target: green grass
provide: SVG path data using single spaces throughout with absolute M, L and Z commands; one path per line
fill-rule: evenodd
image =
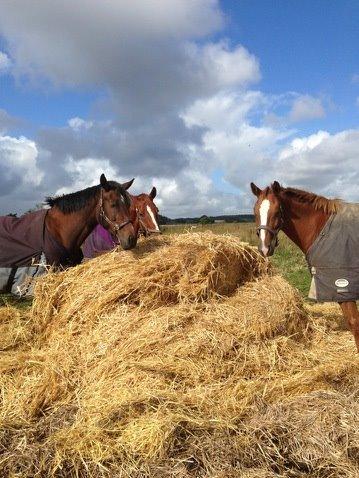
M 30 307 L 32 303 L 32 299 L 30 298 L 18 298 L 15 296 L 11 294 L 0 294 L 0 307 L 3 306 L 10 305 L 16 307 L 20 309 L 26 309 Z
M 297 246 L 292 243 L 283 233 L 279 233 L 279 245 L 276 250 L 274 255 L 269 259 L 277 270 L 285 277 L 288 282 L 299 290 L 303 297 L 307 296 L 309 290 L 311 278 L 304 256 Z M 258 239 L 255 231 L 255 227 L 254 223 L 220 223 L 218 224 L 212 224 L 194 227 L 193 225 L 163 226 L 163 230 L 164 234 L 178 234 L 186 232 L 200 232 L 209 230 L 217 234 L 231 234 L 237 236 L 243 241 L 255 246 L 258 244 Z

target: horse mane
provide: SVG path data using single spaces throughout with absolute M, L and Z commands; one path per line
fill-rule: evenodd
M 313 206 L 315 210 L 320 210 L 327 214 L 337 214 L 341 208 L 343 204 L 342 200 L 337 198 L 333 199 L 329 199 L 325 197 L 313 193 L 290 187 L 282 188 L 283 193 L 294 198 L 303 203 L 307 203 Z
M 87 207 L 91 200 L 97 196 L 101 188 L 101 185 L 96 185 L 76 192 L 54 197 L 47 197 L 44 202 L 51 207 L 57 206 L 64 214 L 69 214 L 77 212 Z M 129 195 L 120 184 L 114 181 L 107 181 L 112 190 L 117 190 L 117 193 L 124 198 L 125 204 L 129 209 L 131 202 Z

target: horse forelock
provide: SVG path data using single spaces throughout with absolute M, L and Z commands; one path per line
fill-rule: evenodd
M 271 187 L 267 186 L 263 191 L 264 198 L 265 196 L 266 198 L 271 191 Z
M 108 181 L 108 183 L 110 186 L 111 190 L 113 190 L 120 196 L 122 196 L 125 202 L 125 205 L 129 208 L 131 205 L 131 197 L 129 193 L 125 190 L 121 184 L 115 181 Z

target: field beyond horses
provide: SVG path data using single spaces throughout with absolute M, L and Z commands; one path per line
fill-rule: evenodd
M 1 391 L 0 429 L 0 476 L 43 477 L 206 477 L 210 478 L 251 477 L 359 477 L 358 382 L 359 363 L 351 334 L 343 328 L 338 306 L 308 306 L 302 296 L 278 271 L 286 262 L 286 277 L 295 283 L 294 272 L 302 267 L 288 252 L 288 244 L 282 241 L 275 269 L 252 247 L 234 235 L 217 235 L 197 229 L 198 233 L 172 234 L 143 241 L 133 252 L 115 251 L 61 273 L 52 273 L 39 281 L 32 309 L 20 310 L 10 305 L 0 309 Z M 253 226 L 247 226 L 248 237 L 243 231 L 240 238 L 254 243 Z

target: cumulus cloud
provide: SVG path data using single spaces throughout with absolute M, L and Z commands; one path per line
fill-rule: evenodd
M 223 16 L 216 0 L 196 0 L 189 2 L 178 0 L 158 0 L 122 2 L 110 0 L 101 8 L 96 0 L 65 1 L 52 4 L 42 1 L 31 4 L 25 0 L 14 0 L 3 5 L 0 20 L 0 28 L 7 40 L 14 62 L 14 72 L 36 76 L 45 76 L 58 85 L 97 85 L 108 87 L 115 101 L 113 105 L 120 115 L 123 122 L 141 122 L 155 114 L 172 111 L 177 106 L 184 106 L 198 96 L 214 94 L 217 88 L 236 85 L 243 85 L 259 79 L 258 60 L 240 45 L 230 48 L 226 42 L 206 43 L 206 36 L 217 31 L 223 24 Z
M 277 177 L 287 184 L 304 188 L 330 195 L 336 195 L 353 200 L 358 200 L 357 186 L 359 179 L 359 172 L 357 166 L 359 158 L 359 130 L 347 130 L 335 134 L 331 134 L 325 131 L 321 131 L 307 137 L 293 139 L 289 144 L 280 151 L 276 167 Z
M 35 188 L 40 184 L 43 177 L 43 173 L 38 167 L 37 159 L 38 157 L 38 150 L 34 141 L 30 140 L 25 137 L 0 136 L 0 168 L 1 172 L 0 185 L 0 196 L 1 200 L 0 207 L 0 213 L 6 213 L 11 211 L 16 211 L 20 202 L 26 201 L 27 197 L 33 199 L 37 196 L 33 194 Z M 20 196 L 20 201 L 17 200 Z
M 277 128 L 262 124 L 254 125 L 250 118 L 270 102 L 262 93 L 254 91 L 248 91 L 243 93 L 220 94 L 208 100 L 198 101 L 184 113 L 184 117 L 186 122 L 192 125 L 200 125 L 207 128 L 203 136 L 203 145 L 197 153 L 197 158 L 202 157 L 203 165 L 211 165 L 224 170 L 224 179 L 229 183 L 239 188 L 242 192 L 248 190 L 248 184 L 255 174 L 264 177 L 272 168 L 273 159 L 279 147 L 279 142 L 287 137 L 291 133 L 285 129 Z
M 302 95 L 297 98 L 294 101 L 288 117 L 290 122 L 298 122 L 315 119 L 322 118 L 326 115 L 325 110 L 321 100 L 313 97 L 309 95 Z

